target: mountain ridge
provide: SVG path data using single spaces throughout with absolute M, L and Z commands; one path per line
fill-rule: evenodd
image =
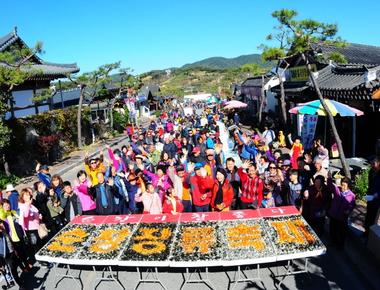
M 186 64 L 179 68 L 185 69 L 188 68 L 198 68 L 219 69 L 223 69 L 234 68 L 239 67 L 245 64 L 257 64 L 264 67 L 270 66 L 270 62 L 266 62 L 262 61 L 260 54 L 249 54 L 245 55 L 241 55 L 233 58 L 228 58 L 219 56 L 215 57 L 211 57 L 198 61 L 191 63 Z

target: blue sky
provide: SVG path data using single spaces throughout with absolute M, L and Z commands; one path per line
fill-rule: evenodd
M 380 46 L 377 21 L 380 8 L 380 1 L 376 0 L 353 1 L 329 0 L 308 1 L 304 0 L 230 0 L 134 0 L 117 1 L 113 0 L 104 1 L 96 0 L 34 1 L 6 0 L 1 2 L 0 36 L 10 32 L 16 24 L 20 35 L 30 46 L 40 39 L 44 44 L 45 54 L 41 57 L 48 61 L 62 63 L 77 62 L 82 72 L 90 71 L 103 64 L 121 60 L 123 67 L 131 67 L 137 73 L 158 69 L 181 66 L 187 63 L 214 56 L 234 57 L 244 54 L 259 52 L 257 48 L 265 39 L 276 23 L 270 14 L 274 10 L 284 8 L 296 9 L 299 13 L 300 18 L 311 18 L 321 21 L 339 24 L 339 33 L 346 41 Z

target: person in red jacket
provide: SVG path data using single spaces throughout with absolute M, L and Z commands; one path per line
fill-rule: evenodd
M 173 188 L 169 188 L 166 193 L 165 199 L 163 203 L 163 213 L 166 213 L 175 215 L 184 211 L 184 207 L 181 202 L 176 195 L 175 191 Z
M 196 163 L 194 167 L 195 175 L 190 178 L 190 182 L 192 197 L 194 208 L 196 212 L 208 212 L 210 209 L 210 205 L 212 193 L 212 188 L 214 184 L 214 178 L 207 176 L 207 172 L 201 163 Z
M 263 195 L 263 189 L 264 187 L 262 179 L 257 175 L 257 171 L 256 166 L 252 163 L 250 161 L 246 160 L 239 169 L 238 172 L 242 185 L 242 190 L 240 198 L 240 208 L 242 209 L 253 208 L 257 208 L 261 206 Z
M 234 191 L 227 178 L 227 173 L 224 168 L 218 167 L 216 170 L 216 180 L 213 187 L 211 201 L 211 206 L 213 211 L 229 211 L 234 195 Z

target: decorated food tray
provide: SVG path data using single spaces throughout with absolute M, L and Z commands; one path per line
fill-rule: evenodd
M 173 238 L 177 227 L 177 223 L 140 223 L 134 234 L 131 238 L 128 246 L 123 251 L 121 255 L 122 264 L 127 265 L 149 265 L 153 262 L 157 265 L 168 265 L 168 259 Z M 138 260 L 140 263 L 133 262 Z
M 252 219 L 248 220 L 226 221 L 220 222 L 219 229 L 221 245 L 222 245 L 221 257 L 224 262 L 223 265 L 235 265 L 238 260 L 240 265 L 247 264 L 271 262 L 275 261 L 276 257 L 271 238 L 266 231 L 266 222 L 262 219 Z
M 89 265 L 150 266 L 190 267 L 215 266 L 226 266 L 263 263 L 322 255 L 327 250 L 318 237 L 294 207 L 284 207 L 272 209 L 233 211 L 222 213 L 186 213 L 174 216 L 170 215 L 136 215 L 99 217 L 95 216 L 84 216 L 76 218 L 49 241 L 36 255 L 37 260 L 66 264 Z
M 220 239 L 218 235 L 219 227 L 218 222 L 212 221 L 205 221 L 201 222 L 185 222 L 179 224 L 174 244 L 172 248 L 170 260 L 171 261 L 170 265 L 181 267 L 184 265 L 190 265 L 192 264 L 200 266 L 203 264 L 212 265 L 221 265 L 221 246 Z M 202 262 L 206 261 L 206 263 Z
M 270 217 L 264 219 L 266 223 L 266 228 L 273 244 L 277 256 L 277 260 L 286 260 L 290 258 L 299 258 L 321 254 L 325 251 L 325 247 L 313 230 L 299 214 L 298 216 Z

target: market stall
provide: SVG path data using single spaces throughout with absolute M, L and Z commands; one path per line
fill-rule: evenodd
M 138 272 L 143 267 L 152 267 L 157 274 L 157 267 L 175 267 L 185 268 L 187 273 L 193 268 L 221 266 L 236 266 L 249 265 L 257 265 L 265 263 L 311 257 L 323 254 L 327 249 L 299 213 L 295 207 L 281 207 L 268 209 L 229 211 L 231 212 L 185 213 L 177 215 L 130 215 L 108 216 L 81 216 L 76 218 L 45 245 L 36 255 L 37 260 L 67 265 L 116 266 L 136 267 Z

